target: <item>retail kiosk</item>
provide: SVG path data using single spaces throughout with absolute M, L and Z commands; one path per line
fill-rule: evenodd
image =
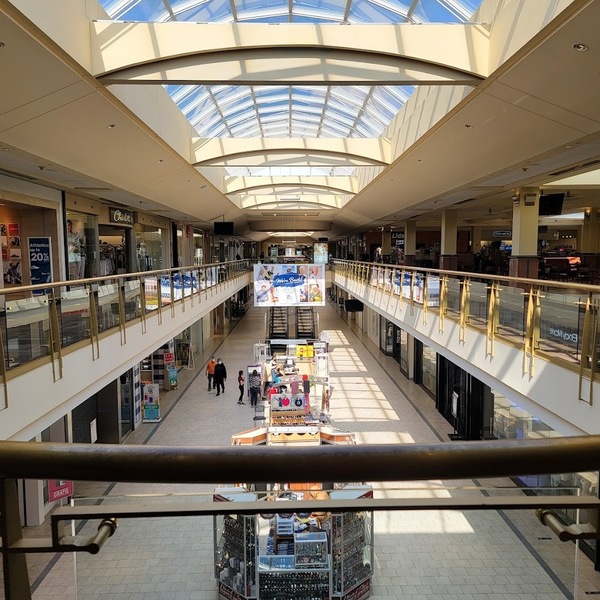
M 334 513 L 269 513 L 275 506 L 265 501 L 265 512 L 257 516 L 229 514 L 215 517 L 215 576 L 218 582 L 219 597 L 227 600 L 256 598 L 260 600 L 361 600 L 371 595 L 371 580 L 373 572 L 373 517 L 370 511 Z M 365 485 L 350 485 L 327 491 L 323 490 L 287 491 L 272 497 L 277 500 L 300 499 L 304 496 L 317 493 L 333 499 L 372 497 L 372 489 Z M 230 502 L 256 500 L 259 495 L 239 486 L 215 489 L 215 500 Z

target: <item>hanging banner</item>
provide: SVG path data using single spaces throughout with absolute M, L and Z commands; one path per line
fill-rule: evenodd
M 259 264 L 254 266 L 254 304 L 259 307 L 280 306 L 325 306 L 324 292 L 325 288 L 325 276 L 324 265 L 308 264 Z

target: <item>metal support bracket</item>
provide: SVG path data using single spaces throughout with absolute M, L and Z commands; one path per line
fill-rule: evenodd
M 587 540 L 596 540 L 600 539 L 600 534 L 596 528 L 588 524 L 575 524 L 568 526 L 564 525 L 552 510 L 540 508 L 536 510 L 536 515 L 542 524 L 550 528 L 558 537 L 562 541 Z

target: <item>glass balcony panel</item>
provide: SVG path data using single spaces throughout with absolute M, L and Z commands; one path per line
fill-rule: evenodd
M 140 316 L 141 312 L 141 284 L 139 279 L 132 280 L 126 281 L 124 283 L 125 311 L 125 320 L 129 321 Z
M 503 336 L 510 338 L 521 344 L 525 331 L 525 300 L 524 289 L 517 287 L 501 287 L 499 294 L 499 322 L 498 333 Z
M 119 322 L 119 286 L 116 282 L 98 286 L 98 299 L 97 303 L 98 317 L 98 331 L 102 332 L 118 326 Z
M 454 316 L 454 318 L 458 318 L 460 314 L 460 306 L 461 284 L 460 280 L 453 278 L 448 278 L 447 295 L 447 310 L 448 314 Z
M 429 308 L 439 309 L 440 295 L 440 280 L 439 276 L 435 275 L 428 275 L 426 280 L 427 292 L 427 300 Z
M 61 345 L 64 347 L 88 338 L 90 337 L 89 292 L 89 287 L 78 286 L 70 289 L 63 288 L 60 294 L 59 314 L 61 334 Z
M 485 283 L 477 281 L 471 281 L 470 286 L 470 298 L 469 323 L 474 326 L 482 328 L 486 328 L 488 305 L 488 285 Z
M 585 315 L 586 297 L 561 291 L 548 291 L 543 293 L 540 302 L 540 332 L 539 349 L 543 351 L 568 360 L 579 360 Z
M 4 338 L 6 367 L 10 369 L 45 355 L 49 354 L 50 334 L 49 298 L 46 294 L 27 298 L 6 300 L 4 313 L 5 317 L 5 333 Z M 12 297 L 7 294 L 7 298 Z
M 158 278 L 155 276 L 150 276 L 144 279 L 143 284 L 144 290 L 145 306 L 146 312 L 157 310 L 158 306 L 158 300 L 159 296 L 158 287 Z

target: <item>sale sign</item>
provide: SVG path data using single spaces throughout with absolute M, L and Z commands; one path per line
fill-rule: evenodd
M 51 241 L 50 237 L 29 237 L 28 242 L 31 279 L 31 285 L 49 283 L 53 281 L 51 254 Z M 44 294 L 45 290 L 36 290 L 35 294 Z M 45 293 L 49 293 L 48 289 Z

